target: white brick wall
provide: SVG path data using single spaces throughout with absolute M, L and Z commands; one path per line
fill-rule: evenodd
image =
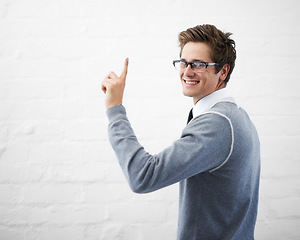
M 248 110 L 259 131 L 262 148 L 262 169 L 259 213 L 256 231 L 256 240 L 274 239 L 295 240 L 300 239 L 300 177 L 299 173 L 300 163 L 300 131 L 299 82 L 300 2 L 296 0 L 223 1 L 181 0 L 122 1 L 112 0 L 0 0 L 0 240 L 83 240 L 153 240 L 176 239 L 178 184 L 147 195 L 137 195 L 130 191 L 109 145 L 107 137 L 107 122 L 104 106 L 104 96 L 100 90 L 100 82 L 111 69 L 120 74 L 124 58 L 129 56 L 130 62 L 124 103 L 136 133 L 148 151 L 154 153 L 162 149 L 179 137 L 192 101 L 182 96 L 179 81 L 170 61 L 178 57 L 177 34 L 189 27 L 204 23 L 211 23 L 223 30 L 233 32 L 237 45 L 238 59 L 229 86 L 241 105 Z

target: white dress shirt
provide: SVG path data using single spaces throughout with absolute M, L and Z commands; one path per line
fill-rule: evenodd
M 193 109 L 193 118 L 197 117 L 198 116 L 215 105 L 216 103 L 221 102 L 231 102 L 235 103 L 235 101 L 233 97 L 231 95 L 229 90 L 225 88 L 223 88 L 221 89 L 216 91 L 199 100 L 194 106 Z

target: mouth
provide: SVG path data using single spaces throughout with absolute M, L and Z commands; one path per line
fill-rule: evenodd
M 183 79 L 184 83 L 188 85 L 195 85 L 199 83 L 201 81 L 193 80 L 187 80 Z

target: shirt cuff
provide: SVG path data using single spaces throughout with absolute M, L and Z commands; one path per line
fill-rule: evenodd
M 110 109 L 107 109 L 106 113 L 108 117 L 109 121 L 109 122 L 113 122 L 121 118 L 125 115 L 126 117 L 126 111 L 124 106 L 120 104 L 115 106 L 108 108 Z

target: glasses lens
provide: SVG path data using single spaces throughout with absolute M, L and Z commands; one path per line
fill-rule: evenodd
M 206 64 L 202 62 L 193 62 L 190 64 L 192 69 L 194 70 L 192 71 L 199 72 L 204 72 L 206 69 Z M 174 65 L 177 70 L 180 71 L 185 71 L 187 67 L 189 64 L 187 62 L 183 61 L 174 61 Z
M 176 70 L 181 71 L 185 69 L 186 67 L 185 63 L 181 61 L 176 61 L 174 64 L 174 65 L 176 69 Z
M 201 62 L 194 62 L 193 65 L 193 70 L 196 72 L 204 72 L 206 68 L 206 64 Z

